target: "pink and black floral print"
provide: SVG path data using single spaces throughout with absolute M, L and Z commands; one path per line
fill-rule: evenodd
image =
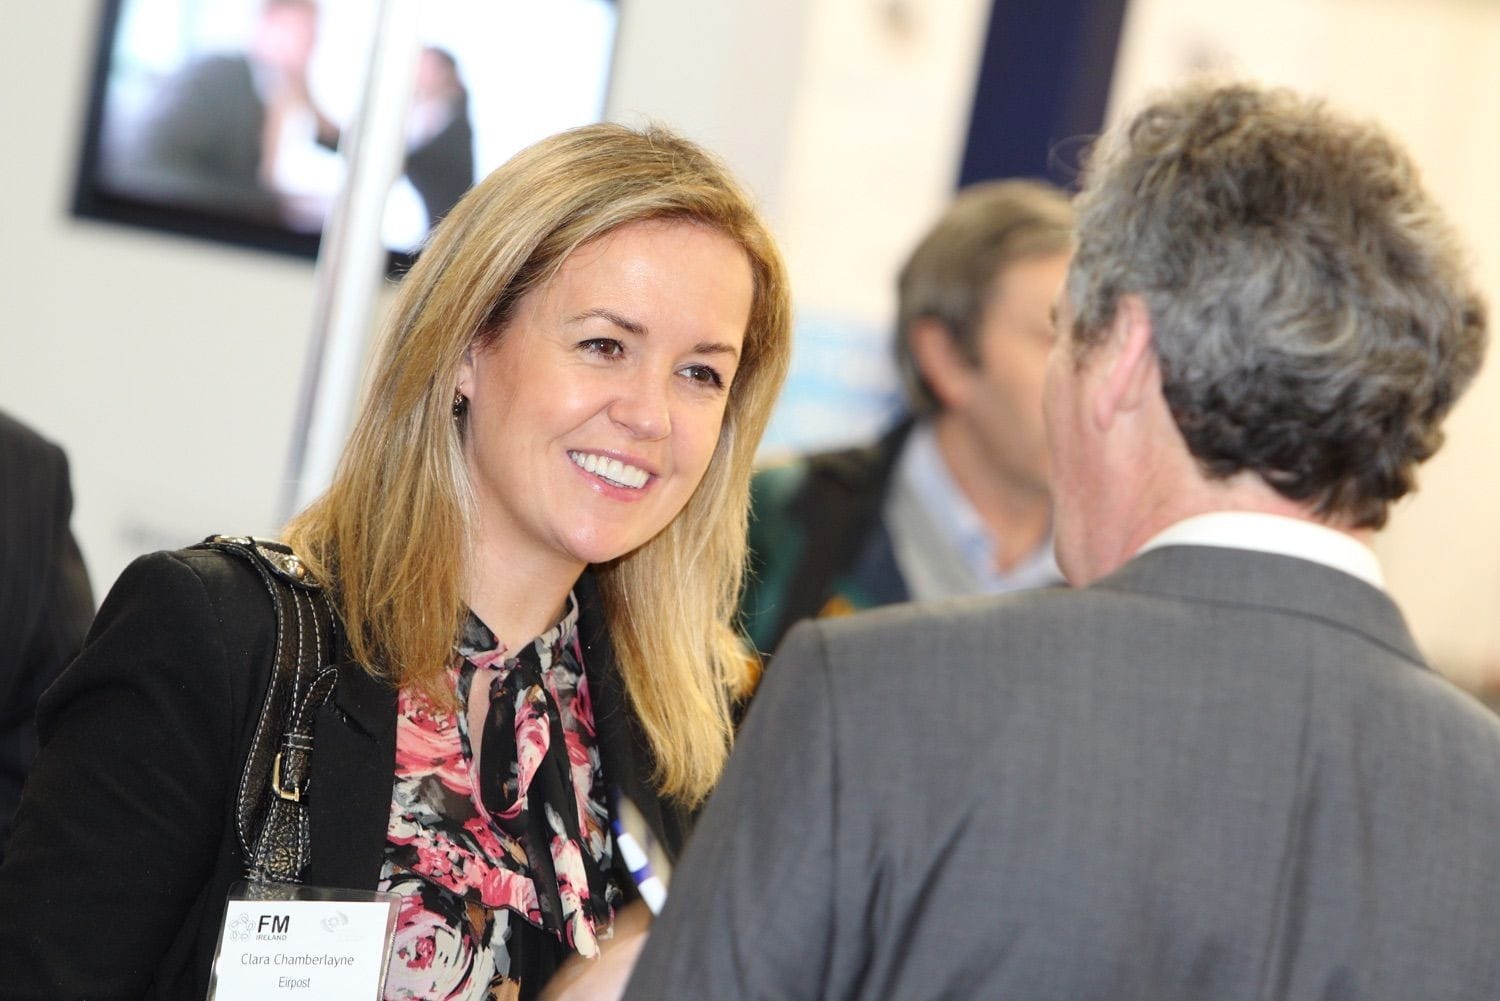
M 415 691 L 398 693 L 396 771 L 381 887 L 403 895 L 385 991 L 385 998 L 490 1001 L 531 996 L 570 952 L 593 956 L 622 896 L 613 876 L 607 797 L 596 744 L 592 707 L 576 633 L 577 607 L 570 599 L 570 611 L 558 625 L 510 657 L 478 617 L 468 616 L 451 673 L 460 711 L 441 710 Z

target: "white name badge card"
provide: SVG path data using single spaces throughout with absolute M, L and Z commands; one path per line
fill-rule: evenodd
M 238 883 L 230 891 L 207 997 L 209 1001 L 264 1001 L 278 998 L 326 1001 L 379 1001 L 401 899 L 393 894 L 291 885 Z

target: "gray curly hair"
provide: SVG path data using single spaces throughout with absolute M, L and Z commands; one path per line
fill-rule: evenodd
M 1356 527 L 1380 527 L 1392 502 L 1415 488 L 1415 468 L 1442 444 L 1441 422 L 1476 373 L 1486 344 L 1486 313 L 1447 221 L 1422 188 L 1409 157 L 1378 127 L 1337 116 L 1318 100 L 1253 85 L 1188 85 L 1152 104 L 1102 141 L 1090 157 L 1076 209 L 1079 239 L 1066 290 L 1075 313 L 1073 344 L 1080 359 L 1101 340 L 1123 294 L 1139 294 L 1149 309 L 1167 405 L 1205 474 L 1216 479 L 1251 470 L 1285 497 L 1310 504 L 1317 514 Z

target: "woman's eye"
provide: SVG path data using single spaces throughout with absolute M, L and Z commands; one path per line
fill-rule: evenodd
M 699 384 L 716 388 L 723 388 L 723 379 L 719 372 L 711 366 L 700 364 L 688 366 L 683 373 L 692 381 Z
M 624 346 L 620 341 L 612 338 L 595 338 L 581 342 L 579 347 L 589 353 L 609 357 L 616 357 L 623 354 Z

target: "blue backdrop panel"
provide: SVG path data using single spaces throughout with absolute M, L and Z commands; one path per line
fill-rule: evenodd
M 1127 0 L 994 0 L 985 43 L 959 181 L 961 185 L 985 179 L 1014 176 L 1044 177 L 1065 186 L 1073 184 L 1080 146 L 1101 129 Z

